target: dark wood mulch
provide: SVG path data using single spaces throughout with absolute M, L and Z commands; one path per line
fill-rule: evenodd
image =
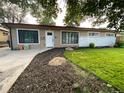
M 53 66 L 49 66 L 48 63 L 53 57 L 58 56 L 63 56 L 64 49 L 53 49 L 46 52 L 39 54 L 33 59 L 31 63 L 25 70 L 17 80 L 13 86 L 9 91 L 9 93 L 73 93 L 72 86 L 72 85 L 74 82 L 74 76 L 72 67 L 69 65 L 59 66 L 55 67 Z
M 39 54 L 33 59 L 31 63 L 20 76 L 12 87 L 9 91 L 9 93 L 95 93 L 99 93 L 99 91 L 104 90 L 108 89 L 106 90 L 108 91 L 103 93 L 114 93 L 116 92 L 112 92 L 113 90 L 105 87 L 105 85 L 99 80 L 90 75 L 91 76 L 86 75 L 85 77 L 81 77 L 81 76 L 75 74 L 75 71 L 72 65 L 69 62 L 67 65 L 55 66 L 49 66 L 48 63 L 51 59 L 57 56 L 63 56 L 64 49 L 53 49 Z M 81 91 L 77 89 L 77 92 L 76 92 L 74 88 L 74 84 L 76 84 L 77 82 L 80 86 L 78 87 L 84 90 L 81 90 L 86 92 L 79 92 Z

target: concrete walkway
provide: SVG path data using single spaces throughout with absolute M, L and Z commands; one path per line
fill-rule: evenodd
M 0 93 L 7 93 L 7 92 L 11 87 L 16 80 L 19 76 L 29 64 L 36 54 L 37 54 L 50 49 L 50 48 L 30 50 L 24 50 L 18 51 L 20 50 L 12 51 L 8 48 L 0 48 Z

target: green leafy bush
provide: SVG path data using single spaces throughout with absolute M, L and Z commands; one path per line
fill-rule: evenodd
M 115 46 L 116 47 L 120 47 L 118 48 L 124 47 L 124 41 L 118 41 Z
M 95 44 L 94 43 L 90 43 L 89 46 L 91 48 L 95 48 Z

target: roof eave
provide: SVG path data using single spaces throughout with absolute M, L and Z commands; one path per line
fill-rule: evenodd
M 103 32 L 107 32 L 111 31 L 112 32 L 117 32 L 114 30 L 103 29 L 99 28 L 101 29 L 95 28 L 84 28 L 78 27 L 64 26 L 57 26 L 45 25 L 41 25 L 31 24 L 27 24 L 13 23 L 3 23 L 1 24 L 9 28 L 27 28 L 38 29 L 51 30 L 69 30 L 82 31 L 82 30 L 85 31 L 95 31 L 93 30 L 97 31 L 101 32 L 99 31 Z

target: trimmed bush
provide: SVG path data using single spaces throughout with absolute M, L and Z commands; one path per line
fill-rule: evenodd
M 91 48 L 95 48 L 95 44 L 94 43 L 90 43 L 89 46 Z

